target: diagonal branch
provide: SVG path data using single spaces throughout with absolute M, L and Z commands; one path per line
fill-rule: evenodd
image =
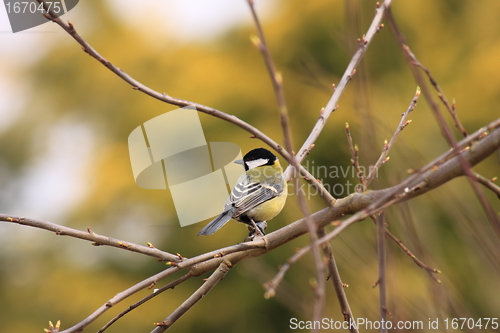
M 497 120 L 482 128 L 461 141 L 457 146 L 461 148 L 474 142 L 473 148 L 465 150 L 457 157 L 454 150 L 448 151 L 432 161 L 401 183 L 393 187 L 382 190 L 369 191 L 363 194 L 354 193 L 347 197 L 338 200 L 334 208 L 326 208 L 312 215 L 316 223 L 321 227 L 330 224 L 338 225 L 333 231 L 318 239 L 317 243 L 322 244 L 328 243 L 353 223 L 360 221 L 394 204 L 414 198 L 442 185 L 456 177 L 465 175 L 459 158 L 462 157 L 473 166 L 496 151 L 500 146 L 500 119 Z M 311 245 L 298 250 L 281 269 L 287 271 L 289 264 L 297 261 L 311 249 Z M 297 232 L 302 234 L 308 231 L 303 225 L 304 221 L 299 220 L 285 227 L 290 231 Z M 272 293 L 283 276 L 280 271 L 269 285 L 269 291 Z M 273 238 L 283 232 L 283 228 L 267 235 L 269 248 L 273 247 Z M 355 214 L 340 223 L 336 221 L 347 214 Z M 488 135 L 484 136 L 485 131 L 492 130 Z M 295 227 L 301 228 L 296 231 Z
M 434 87 L 438 94 L 438 96 L 443 103 L 450 114 L 454 122 L 456 127 L 461 133 L 465 138 L 468 134 L 466 130 L 460 121 L 457 115 L 456 111 L 456 107 L 454 103 L 450 104 L 437 82 L 432 75 L 429 69 L 422 65 L 415 56 L 406 44 L 405 46 L 404 44 L 403 49 L 409 59 L 411 59 L 413 65 L 423 70 L 427 75 L 429 80 Z M 390 13 L 387 15 L 391 15 Z
M 393 204 L 414 198 L 442 185 L 454 178 L 464 175 L 463 169 L 456 153 L 452 150 L 443 154 L 421 169 L 400 184 L 391 188 L 371 191 L 361 194 L 355 193 L 345 198 L 338 200 L 336 206 L 324 208 L 310 216 L 319 230 L 346 215 L 354 214 L 351 218 L 347 219 L 331 233 L 321 237 L 316 243 L 322 244 L 328 242 L 339 234 L 351 224 Z M 199 276 L 215 269 L 224 261 L 228 260 L 233 266 L 241 261 L 262 255 L 308 232 L 305 219 L 300 219 L 257 240 L 216 250 L 172 264 L 173 266 L 140 282 L 115 296 L 96 310 L 89 316 L 79 323 L 61 332 L 67 333 L 80 332 L 110 308 L 138 291 L 149 287 L 155 284 L 160 280 L 181 270 L 189 268 L 190 276 Z M 462 149 L 471 144 L 471 149 L 464 150 L 461 154 L 471 165 L 475 165 L 498 150 L 500 146 L 500 118 L 460 141 L 458 147 Z M 410 187 L 415 188 L 415 184 L 421 183 L 425 179 L 425 186 L 410 191 Z M 310 246 L 300 251 L 303 256 L 309 250 Z
M 344 221 L 332 232 L 318 240 L 319 243 L 329 242 L 348 226 L 396 203 L 410 199 L 416 195 L 420 195 L 435 187 L 443 184 L 453 178 L 460 175 L 466 175 L 466 171 L 463 167 L 463 160 L 467 161 L 471 166 L 478 162 L 475 158 L 487 152 L 491 154 L 500 146 L 500 118 L 488 125 L 496 129 L 484 138 L 485 129 L 483 127 L 457 144 L 457 148 L 443 154 L 430 163 L 406 180 L 390 189 L 383 195 L 365 208 Z M 463 146 L 470 143 L 482 137 L 481 141 L 475 143 L 475 147 L 466 150 L 457 154 L 455 150 L 464 148 Z M 492 145 L 487 145 L 485 140 L 491 141 Z M 479 145 L 486 150 L 480 152 Z
M 347 297 L 344 290 L 344 285 L 342 282 L 337 266 L 333 251 L 330 243 L 326 243 L 324 247 L 323 246 L 323 251 L 327 260 L 327 265 L 329 273 L 329 278 L 331 279 L 345 322 L 349 322 L 350 323 L 355 322 Z M 349 325 L 349 333 L 358 333 L 359 331 L 356 325 Z M 321 237 L 325 236 L 325 232 L 324 228 L 318 231 L 318 236 Z
M 205 282 L 202 286 L 198 289 L 184 302 L 171 314 L 161 322 L 156 324 L 159 326 L 153 330 L 152 333 L 160 333 L 166 331 L 170 327 L 184 314 L 202 298 L 216 286 L 218 282 L 220 282 L 231 268 L 232 264 L 228 261 L 224 260 L 219 266 Z
M 159 281 L 181 270 L 190 268 L 189 277 L 196 277 L 216 268 L 214 267 L 205 270 L 196 268 L 196 265 L 207 261 L 213 262 L 214 259 L 221 258 L 225 256 L 229 256 L 233 253 L 242 252 L 258 248 L 265 249 L 266 245 L 266 241 L 262 238 L 256 240 L 231 246 L 213 251 L 191 258 L 181 258 L 184 260 L 178 263 L 174 262 L 170 263 L 172 266 L 140 282 L 117 294 L 102 305 L 86 318 L 75 325 L 61 332 L 62 333 L 68 333 L 79 332 L 100 317 L 112 307 L 138 292 L 144 289 L 153 287 Z
M 443 116 L 441 113 L 437 104 L 434 100 L 421 73 L 414 67 L 420 64 L 405 42 L 405 39 L 394 19 L 390 10 L 387 10 L 385 14 L 393 32 L 403 51 L 406 59 L 410 65 L 411 70 L 417 83 L 421 88 L 425 98 L 431 109 L 440 128 L 442 134 L 454 151 L 458 151 L 457 142 Z M 482 189 L 477 183 L 471 169 L 471 165 L 459 154 L 458 156 L 465 174 L 472 188 L 495 231 L 498 237 L 500 238 L 500 219 L 490 203 Z
M 281 73 L 278 72 L 275 65 L 266 41 L 262 26 L 258 17 L 255 7 L 254 0 L 247 0 L 248 5 L 249 5 L 256 28 L 258 33 L 258 37 L 252 39 L 255 45 L 262 54 L 266 65 L 267 70 L 271 80 L 276 98 L 278 103 L 280 115 L 281 125 L 284 134 L 285 146 L 288 152 L 292 152 L 293 143 L 289 123 L 288 111 L 284 95 L 283 86 L 283 81 Z
M 386 269 L 386 232 L 384 221 L 384 212 L 379 213 L 374 218 L 376 222 L 377 236 L 377 244 L 378 266 L 378 279 L 377 284 L 379 289 L 380 317 L 380 322 L 386 322 L 388 310 L 387 309 L 387 292 Z M 387 327 L 385 326 L 380 329 L 380 333 L 387 333 Z
M 357 192 L 361 193 L 365 191 L 366 189 L 364 173 L 361 169 L 359 163 L 359 149 L 357 145 L 353 145 L 353 142 L 350 130 L 350 125 L 346 122 L 345 128 L 350 152 L 351 154 L 351 163 L 355 169 L 359 181 L 362 187 L 361 189 L 356 189 Z
M 386 235 L 392 239 L 414 262 L 415 264 L 421 268 L 426 270 L 428 272 L 432 279 L 438 283 L 441 283 L 441 280 L 437 278 L 434 274 L 437 273 L 441 273 L 440 271 L 429 266 L 424 263 L 419 259 L 404 245 L 400 239 L 399 239 L 386 228 Z
M 117 321 L 131 311 L 153 298 L 157 296 L 165 291 L 169 289 L 174 289 L 174 287 L 188 279 L 192 276 L 190 271 L 188 273 L 179 278 L 156 290 L 152 293 L 145 297 L 139 301 L 131 305 L 125 310 L 120 313 L 111 320 L 96 333 L 102 333 Z
M 252 134 L 252 137 L 262 141 L 271 147 L 291 164 L 293 163 L 293 156 L 284 148 L 258 129 L 233 115 L 228 114 L 213 108 L 187 100 L 172 97 L 166 94 L 154 90 L 138 81 L 103 57 L 89 44 L 78 34 L 72 23 L 66 23 L 49 9 L 49 15 L 45 15 L 48 19 L 57 24 L 63 29 L 81 45 L 84 52 L 85 52 L 97 60 L 103 65 L 127 83 L 131 85 L 133 89 L 144 93 L 163 102 L 181 107 L 190 106 L 194 106 L 196 110 L 218 118 L 233 124 Z M 300 166 L 300 174 L 303 175 L 305 180 L 315 187 L 324 201 L 329 205 L 333 205 L 334 201 L 333 198 L 319 181 L 307 171 L 304 167 Z M 42 0 L 36 0 L 40 3 L 46 8 L 50 7 Z M 290 174 L 285 174 L 285 180 L 290 179 Z
M 157 258 L 163 261 L 179 262 L 181 260 L 178 255 L 176 255 L 162 251 L 152 246 L 144 246 L 97 234 L 88 228 L 86 232 L 59 225 L 51 222 L 28 218 L 18 217 L 6 214 L 0 214 L 0 221 L 10 222 L 42 229 L 54 232 L 56 235 L 73 237 L 94 242 L 92 245 L 97 246 L 106 245 L 146 255 Z
M 385 139 L 383 148 L 381 154 L 379 158 L 373 167 L 370 167 L 370 171 L 365 181 L 365 190 L 368 186 L 378 172 L 379 168 L 388 161 L 388 154 L 396 139 L 399 134 L 412 120 L 406 120 L 408 116 L 414 109 L 420 96 L 420 89 L 418 86 L 415 94 L 406 112 L 401 115 L 401 119 L 394 133 L 389 142 Z
M 493 183 L 497 178 L 495 177 L 492 179 L 488 179 L 483 176 L 479 174 L 474 172 L 473 174 L 475 178 L 475 182 L 476 181 L 483 185 L 497 195 L 497 196 L 500 200 L 500 187 L 497 185 Z
M 293 153 L 293 145 L 289 122 L 288 109 L 286 105 L 283 88 L 283 82 L 281 74 L 277 72 L 274 62 L 269 50 L 262 27 L 255 8 L 253 0 L 247 0 L 258 32 L 258 38 L 254 38 L 254 43 L 262 54 L 269 74 L 278 103 L 282 130 L 284 134 L 286 150 Z M 320 321 L 324 310 L 325 298 L 325 282 L 324 271 L 325 269 L 319 245 L 312 248 L 312 252 L 316 269 L 316 282 L 313 287 L 315 298 L 315 302 L 313 314 L 313 321 Z M 306 221 L 311 244 L 314 244 L 318 239 L 316 226 L 310 217 L 310 213 L 305 200 L 304 194 L 299 187 L 299 179 L 296 175 L 294 178 L 294 185 L 300 210 Z M 300 164 L 294 156 L 291 161 L 296 173 L 300 171 Z M 336 200 L 327 192 L 328 197 L 328 201 L 332 206 Z M 313 332 L 318 331 L 314 328 Z
M 336 87 L 333 94 L 325 107 L 322 111 L 318 120 L 308 137 L 297 154 L 298 158 L 303 158 L 305 152 L 310 146 L 314 144 L 322 131 L 330 115 L 336 110 L 339 99 L 342 94 L 355 73 L 357 67 L 376 33 L 378 33 L 383 26 L 381 22 L 385 13 L 391 5 L 392 0 L 386 0 L 381 4 L 377 3 L 377 6 L 375 16 L 366 34 L 359 41 L 359 47 L 347 67 L 339 83 Z M 289 166 L 285 172 L 287 176 L 292 172 Z

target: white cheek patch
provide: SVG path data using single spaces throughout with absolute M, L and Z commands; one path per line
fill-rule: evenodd
M 249 170 L 254 168 L 257 167 L 267 164 L 269 161 L 269 159 L 265 159 L 261 158 L 259 159 L 250 161 L 246 162 L 245 162 L 248 167 Z

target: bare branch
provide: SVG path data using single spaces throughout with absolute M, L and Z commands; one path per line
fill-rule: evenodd
M 348 123 L 346 121 L 345 129 L 346 127 L 346 133 L 350 151 L 351 155 L 351 163 L 355 169 L 360 183 L 362 185 L 362 189 L 356 189 L 357 192 L 360 193 L 364 192 L 366 189 L 364 173 L 361 171 L 359 163 L 359 149 L 357 145 L 353 145 L 352 137 L 350 131 L 350 127 Z
M 355 214 L 337 227 L 333 232 L 321 237 L 316 243 L 320 244 L 327 243 L 351 224 L 395 203 L 413 198 L 440 186 L 456 177 L 465 175 L 454 149 L 443 154 L 421 169 L 400 184 L 391 188 L 371 191 L 361 194 L 355 193 L 343 199 L 339 199 L 334 207 L 328 207 L 311 215 L 312 219 L 318 228 L 322 228 L 346 215 Z M 199 276 L 217 268 L 223 261 L 227 260 L 233 265 L 244 260 L 262 255 L 308 232 L 307 225 L 305 219 L 301 219 L 251 242 L 243 243 L 217 250 L 192 258 L 184 260 L 178 263 L 172 262 L 173 266 L 140 282 L 115 296 L 96 310 L 88 317 L 76 325 L 61 332 L 68 333 L 81 331 L 114 305 L 140 290 L 147 288 L 155 284 L 160 280 L 183 269 L 189 268 L 191 276 Z M 457 144 L 460 149 L 471 144 L 471 149 L 464 150 L 460 155 L 472 165 L 475 165 L 496 151 L 500 146 L 500 118 L 470 135 Z M 420 184 L 425 179 L 425 186 L 418 189 L 408 190 L 413 184 Z M 310 246 L 298 251 L 296 260 L 309 251 Z
M 455 103 L 450 104 L 437 82 L 431 74 L 430 70 L 421 64 L 415 56 L 407 45 L 403 45 L 403 50 L 406 54 L 408 58 L 412 61 L 412 64 L 422 69 L 427 75 L 429 80 L 434 87 L 438 94 L 438 96 L 443 103 L 450 114 L 451 115 L 456 127 L 462 134 L 465 138 L 468 134 L 467 131 L 461 123 L 457 115 Z
M 413 260 L 416 265 L 425 270 L 426 270 L 434 281 L 441 283 L 441 280 L 437 278 L 434 274 L 437 273 L 441 273 L 440 271 L 429 266 L 425 264 L 419 259 L 404 245 L 400 239 L 399 239 L 386 228 L 386 235 L 390 237 L 409 257 Z
M 316 269 L 316 280 L 313 287 L 315 298 L 315 302 L 312 321 L 320 321 L 322 317 L 324 309 L 326 297 L 325 296 L 325 267 L 322 256 L 320 252 L 320 246 L 317 242 L 318 236 L 318 231 L 317 226 L 312 219 L 308 208 L 305 201 L 304 195 L 299 189 L 298 194 L 299 205 L 306 222 L 310 239 L 310 243 L 312 246 L 312 252 Z M 311 331 L 316 333 L 319 328 L 316 328 Z M 296 187 L 298 189 L 298 178 Z
M 299 157 L 303 156 L 303 151 L 307 150 L 316 141 L 323 129 L 326 122 L 331 114 L 338 108 L 337 104 L 343 92 L 355 73 L 356 69 L 375 35 L 383 26 L 381 23 L 385 12 L 390 6 L 393 0 L 386 0 L 381 4 L 377 5 L 375 16 L 366 34 L 358 41 L 359 47 L 357 51 L 352 58 L 345 71 L 339 83 L 336 87 L 330 99 L 325 107 L 322 111 L 318 120 L 308 137 L 297 154 Z M 292 172 L 290 167 L 284 172 L 288 175 Z
M 387 156 L 396 139 L 399 134 L 412 120 L 406 120 L 410 112 L 412 112 L 414 109 L 420 96 L 420 89 L 418 86 L 415 94 L 406 112 L 401 115 L 401 119 L 394 133 L 389 142 L 386 140 L 384 141 L 384 145 L 380 156 L 374 166 L 370 167 L 370 171 L 368 176 L 366 178 L 365 183 L 366 189 L 370 183 L 378 172 L 379 168 L 389 160 Z
M 259 36 L 252 39 L 255 45 L 262 54 L 272 83 L 276 98 L 278 103 L 281 123 L 285 141 L 285 146 L 288 152 L 292 153 L 293 142 L 290 130 L 288 112 L 284 95 L 282 75 L 277 71 L 272 57 L 270 53 L 260 21 L 257 14 L 253 0 L 246 0 L 250 8 L 255 25 Z
M 377 231 L 377 246 L 378 266 L 378 270 L 379 274 L 377 283 L 379 288 L 380 318 L 381 322 L 387 322 L 387 306 L 386 263 L 386 230 L 384 222 L 384 212 L 381 213 L 371 217 L 376 221 Z M 387 328 L 384 324 L 379 331 L 382 333 L 387 333 Z
M 312 244 L 308 246 L 301 249 L 288 259 L 286 263 L 281 266 L 278 272 L 273 279 L 265 283 L 264 286 L 266 289 L 264 296 L 267 299 L 272 297 L 276 294 L 276 290 L 284 277 L 289 268 L 311 249 Z
M 326 243 L 323 249 L 324 254 L 327 259 L 327 265 L 329 272 L 329 278 L 331 279 L 344 319 L 344 321 L 351 323 L 355 321 L 354 317 L 351 310 L 347 297 L 344 290 L 344 285 L 341 279 L 337 266 L 333 252 L 333 250 L 330 243 Z M 349 325 L 349 333 L 358 333 L 359 331 L 356 325 Z M 323 228 L 318 231 L 318 236 L 321 237 L 325 236 L 325 232 Z
M 266 241 L 261 238 L 253 241 L 239 244 L 209 252 L 196 257 L 185 259 L 179 263 L 171 262 L 172 266 L 138 283 L 119 293 L 102 305 L 86 318 L 77 324 L 61 332 L 62 333 L 72 333 L 81 331 L 115 305 L 143 289 L 150 288 L 159 281 L 181 270 L 190 268 L 189 275 L 195 277 L 201 275 L 216 268 L 211 266 L 205 266 L 201 269 L 197 268 L 197 264 L 210 261 L 213 266 L 215 260 L 234 253 L 241 252 L 245 252 L 249 250 L 266 247 Z M 217 266 L 221 263 L 217 261 Z
M 5 214 L 0 214 L 0 221 L 10 222 L 42 229 L 54 232 L 56 235 L 73 237 L 94 242 L 92 245 L 97 246 L 105 245 L 143 254 L 160 259 L 163 261 L 179 262 L 180 258 L 176 255 L 166 252 L 165 252 L 153 247 L 144 246 L 97 234 L 88 228 L 86 232 L 59 225 L 51 222 L 33 219 L 29 218 L 17 217 Z
M 410 66 L 412 72 L 417 83 L 421 88 L 425 98 L 431 109 L 440 128 L 442 134 L 454 151 L 458 151 L 457 142 L 439 109 L 439 107 L 433 98 L 421 73 L 415 68 L 416 64 L 415 62 L 420 63 L 406 45 L 404 37 L 400 31 L 390 10 L 386 11 L 386 17 L 390 24 L 391 28 L 399 43 Z M 474 180 L 475 178 L 473 174 L 469 163 L 459 155 L 458 156 L 465 174 L 472 188 L 499 238 L 500 238 L 500 220 L 488 199 L 482 189 Z M 441 99 L 443 96 L 441 92 Z
M 163 332 L 173 325 L 174 323 L 203 297 L 211 290 L 221 281 L 230 269 L 232 267 L 231 263 L 227 261 L 223 261 L 219 266 L 205 282 L 202 286 L 198 289 L 184 302 L 173 312 L 161 322 L 156 324 L 159 326 L 153 330 L 152 333 L 159 333 Z
M 488 179 L 484 177 L 477 173 L 473 172 L 474 177 L 475 175 L 475 180 L 489 189 L 497 195 L 500 200 L 500 187 L 493 183 L 497 178 L 495 177 L 492 179 Z
M 179 284 L 192 277 L 191 272 L 188 273 L 179 278 L 156 290 L 152 293 L 139 301 L 131 305 L 125 310 L 116 316 L 100 329 L 97 333 L 101 333 L 103 332 L 112 325 L 118 320 L 133 310 L 146 302 L 162 293 L 168 289 L 172 289 Z
M 169 260 L 173 266 L 131 287 L 115 296 L 83 321 L 64 332 L 74 332 L 82 330 L 111 307 L 140 290 L 152 286 L 165 277 L 184 269 L 189 269 L 187 274 L 164 287 L 183 282 L 185 277 L 197 276 L 216 269 L 207 281 L 152 332 L 162 332 L 167 329 L 215 286 L 236 263 L 268 252 L 308 232 L 311 237 L 311 244 L 301 250 L 287 262 L 288 267 L 312 248 L 316 263 L 318 282 L 322 282 L 322 266 L 318 262 L 320 245 L 326 245 L 330 250 L 328 266 L 331 272 L 337 271 L 333 276 L 341 283 L 329 242 L 350 225 L 399 202 L 416 197 L 445 183 L 458 176 L 466 175 L 497 231 L 500 235 L 500 223 L 496 214 L 475 181 L 480 181 L 478 175 L 474 175 L 470 168 L 500 147 L 500 119 L 458 143 L 453 137 L 437 106 L 430 96 L 428 90 L 424 90 L 441 130 L 454 149 L 439 157 L 398 185 L 387 189 L 360 194 L 356 193 L 337 202 L 337 204 L 310 215 L 303 199 L 298 198 L 304 218 L 252 242 L 233 246 L 207 253 L 190 259 L 158 250 L 151 247 L 143 249 L 138 245 L 94 234 L 89 228 L 88 234 L 101 240 L 106 239 L 107 243 L 96 242 L 96 245 L 108 245 L 156 257 L 161 256 L 163 260 Z M 393 1 L 387 0 L 377 7 L 375 17 L 366 35 L 359 40 L 360 47 L 352 59 L 337 88 L 296 157 L 293 156 L 292 143 L 288 122 L 288 112 L 284 103 L 281 76 L 277 73 L 269 53 L 260 24 L 254 10 L 252 0 L 248 0 L 258 27 L 260 38 L 258 42 L 265 46 L 263 53 L 276 91 L 285 138 L 286 150 L 256 128 L 233 116 L 206 106 L 171 97 L 153 90 L 137 81 L 105 59 L 77 34 L 71 22 L 65 23 L 51 11 L 48 18 L 59 25 L 79 43 L 86 52 L 137 90 L 164 102 L 179 106 L 194 105 L 198 110 L 232 123 L 249 132 L 276 150 L 290 163 L 285 177 L 290 178 L 290 170 L 294 168 L 319 190 L 323 199 L 331 206 L 335 201 L 322 185 L 299 164 L 314 145 L 331 113 L 336 109 L 339 98 L 354 74 L 359 63 L 375 33 L 381 29 L 381 19 Z M 380 280 L 384 285 L 381 291 L 381 317 L 384 318 L 387 311 L 385 297 L 385 236 L 388 232 L 380 215 L 377 219 L 377 227 L 379 242 L 379 256 Z M 5 215 L 0 215 L 0 221 L 29 225 L 26 221 L 35 221 L 32 226 L 91 241 L 84 232 L 72 229 L 71 233 L 58 232 L 61 227 L 44 222 Z M 347 214 L 355 214 L 343 222 L 331 233 L 324 234 L 323 227 L 341 218 Z M 432 77 L 429 71 L 420 65 L 430 78 L 445 105 L 449 104 Z M 155 296 L 150 296 L 131 306 L 140 305 Z M 366 185 L 374 178 L 371 169 Z M 318 230 L 322 233 L 319 239 L 316 234 Z M 285 275 L 286 270 L 280 270 L 279 274 Z M 316 318 L 322 311 L 315 310 Z M 37 0 L 45 6 L 44 0 Z M 318 298 L 317 306 L 322 306 Z M 391 141 L 386 146 L 390 149 Z M 456 125 L 460 124 L 457 117 Z M 451 115 L 456 118 L 456 112 Z
M 163 102 L 181 107 L 190 106 L 194 106 L 196 110 L 218 118 L 233 124 L 252 134 L 252 137 L 260 140 L 267 144 L 288 161 L 288 163 L 292 164 L 293 155 L 284 148 L 258 129 L 233 115 L 228 114 L 210 107 L 190 101 L 172 97 L 164 93 L 161 93 L 150 88 L 136 80 L 119 68 L 103 57 L 78 34 L 72 23 L 65 23 L 62 19 L 52 12 L 48 19 L 60 26 L 80 44 L 85 52 L 97 60 L 103 65 L 127 83 L 131 85 L 134 90 L 140 91 L 150 96 Z M 329 205 L 333 205 L 334 199 L 328 192 L 321 183 L 316 180 L 304 167 L 300 166 L 300 174 L 305 177 L 303 178 L 316 188 L 324 201 Z M 47 4 L 42 0 L 36 0 L 47 8 Z M 290 179 L 291 174 L 285 174 L 285 180 Z
M 312 215 L 319 227 L 334 223 L 338 227 L 318 240 L 318 244 L 324 244 L 330 241 L 352 224 L 362 220 L 396 203 L 412 199 L 440 186 L 456 177 L 464 175 L 464 171 L 460 160 L 461 156 L 472 166 L 496 151 L 500 146 L 500 118 L 470 135 L 457 144 L 462 148 L 480 138 L 474 145 L 472 149 L 465 150 L 457 156 L 454 150 L 448 151 L 437 158 L 401 183 L 393 187 L 382 190 L 370 191 L 363 194 L 354 193 L 345 198 L 339 199 L 333 208 L 326 208 Z M 289 261 L 295 262 L 310 250 L 310 245 L 299 250 Z M 346 214 L 336 214 L 345 209 L 353 216 L 340 223 L 336 221 Z M 296 224 L 304 222 L 300 220 L 286 226 L 292 229 Z M 267 235 L 267 237 L 279 233 L 282 229 Z M 301 226 L 300 232 L 306 233 L 305 227 Z M 488 130 L 493 130 L 488 135 L 484 135 Z
M 284 134 L 285 142 L 285 146 L 288 151 L 293 153 L 293 143 L 290 129 L 288 111 L 284 95 L 283 86 L 283 82 L 281 74 L 277 72 L 274 62 L 269 50 L 262 27 L 255 8 L 253 0 L 247 0 L 255 23 L 258 34 L 258 38 L 253 38 L 254 43 L 262 54 L 269 74 L 278 103 L 282 130 Z M 323 260 L 319 246 L 313 246 L 312 251 L 316 269 L 316 282 L 314 286 L 315 304 L 313 314 L 313 321 L 320 321 L 324 310 L 325 296 L 325 289 L 324 266 Z M 311 244 L 315 244 L 317 240 L 317 231 L 316 226 L 311 219 L 309 211 L 306 204 L 303 192 L 300 190 L 298 177 L 294 177 L 294 184 L 300 209 L 302 214 L 305 218 L 309 231 L 310 240 Z M 300 165 L 296 158 L 293 158 L 291 162 L 297 173 L 300 172 Z M 331 205 L 335 204 L 335 199 L 323 188 L 328 195 L 327 203 Z M 312 330 L 317 333 L 317 328 Z
M 372 203 L 343 222 L 332 232 L 318 240 L 319 243 L 329 242 L 344 229 L 351 224 L 363 219 L 389 206 L 398 202 L 405 201 L 415 196 L 420 195 L 435 187 L 443 184 L 451 179 L 460 175 L 464 175 L 465 171 L 462 164 L 462 160 L 466 160 L 471 166 L 478 162 L 476 158 L 487 152 L 492 154 L 500 145 L 500 129 L 496 128 L 500 125 L 500 118 L 486 126 L 495 128 L 496 129 L 484 138 L 485 129 L 482 128 L 466 138 L 456 145 L 459 150 L 465 145 L 471 143 L 474 139 L 482 138 L 480 142 L 476 142 L 475 147 L 456 154 L 456 149 L 446 152 L 413 175 L 401 183 L 388 190 L 385 194 Z M 483 151 L 478 147 L 481 147 L 486 149 Z M 491 146 L 485 142 L 493 144 Z
M 60 324 L 61 326 L 61 322 L 59 319 L 56 323 L 56 325 L 53 324 L 52 321 L 49 321 L 49 329 L 45 329 L 43 330 L 47 333 L 55 333 L 59 332 Z

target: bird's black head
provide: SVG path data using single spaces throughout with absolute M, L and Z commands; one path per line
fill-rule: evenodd
M 273 165 L 277 159 L 275 155 L 268 150 L 263 148 L 257 148 L 248 152 L 243 158 L 245 170 L 247 171 L 252 168 L 264 165 Z

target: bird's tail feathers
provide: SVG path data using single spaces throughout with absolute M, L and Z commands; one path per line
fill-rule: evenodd
M 227 210 L 221 214 L 204 227 L 198 234 L 198 236 L 201 235 L 210 235 L 214 233 L 227 223 L 232 217 L 232 210 Z

